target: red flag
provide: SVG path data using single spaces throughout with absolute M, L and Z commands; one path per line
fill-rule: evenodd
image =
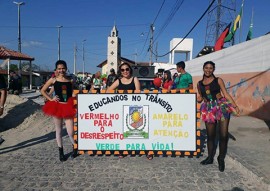
M 228 34 L 229 33 L 231 22 L 224 30 L 221 34 L 216 42 L 215 47 L 214 45 L 214 50 L 217 51 L 222 49 L 224 44 L 224 40 Z

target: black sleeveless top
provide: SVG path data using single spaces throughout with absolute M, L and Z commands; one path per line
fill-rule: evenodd
M 6 89 L 7 87 L 4 77 L 1 73 L 0 75 L 0 89 Z
M 199 87 L 203 98 L 207 100 L 208 101 L 215 100 L 219 99 L 217 98 L 217 94 L 220 94 L 220 87 L 218 83 L 218 78 L 215 77 L 213 81 L 209 84 L 205 85 L 203 84 L 203 80 L 199 81 Z
M 71 96 L 72 98 L 72 83 L 70 82 L 63 82 L 55 81 L 54 86 L 55 96 L 56 94 L 59 98 L 60 99 L 59 102 L 67 102 L 67 101 Z
M 119 84 L 117 89 L 120 90 L 135 90 L 136 89 L 134 81 L 134 76 L 130 84 L 123 84 L 121 81 L 121 79 L 119 79 Z

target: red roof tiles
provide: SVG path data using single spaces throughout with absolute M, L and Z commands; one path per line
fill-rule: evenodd
M 22 53 L 12 50 L 6 48 L 2 46 L 0 46 L 0 59 L 4 59 L 19 60 L 24 60 L 33 61 L 34 59 L 34 58 Z

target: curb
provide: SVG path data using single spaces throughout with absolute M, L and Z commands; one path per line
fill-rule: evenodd
M 250 177 L 253 181 L 254 180 L 260 184 L 263 188 L 263 189 L 268 190 L 270 190 L 270 184 L 266 183 L 263 179 L 265 178 L 259 176 L 253 172 L 253 171 L 249 169 L 240 162 L 236 160 L 232 155 L 231 157 L 228 153 L 226 157 L 228 161 L 233 163 L 235 165 L 239 167 L 243 172 L 245 174 Z

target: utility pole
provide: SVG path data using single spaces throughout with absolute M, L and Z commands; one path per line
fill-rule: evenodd
M 158 53 L 158 42 L 156 42 L 155 55 L 156 53 L 155 60 L 157 63 L 158 61 L 158 55 L 157 57 Z
M 85 62 L 84 49 L 84 44 L 86 40 L 85 38 L 82 43 L 83 57 L 83 78 L 84 80 L 85 70 Z
M 150 41 L 150 45 L 149 49 L 150 51 L 150 55 L 149 66 L 153 65 L 152 64 L 153 50 L 153 37 L 154 29 L 155 29 L 152 23 L 150 26 L 151 34 Z
M 135 67 L 137 64 L 137 57 L 138 53 L 137 55 L 137 49 L 135 49 L 135 53 L 133 54 L 135 59 Z
M 76 65 L 77 51 L 77 47 L 75 42 L 74 49 L 74 68 L 73 73 L 75 76 L 77 72 L 76 69 Z
M 61 38 L 60 33 L 60 28 L 64 27 L 62 26 L 57 26 L 58 30 L 58 60 L 60 60 L 60 36 Z
M 20 7 L 21 5 L 25 5 L 25 3 L 23 2 L 14 2 L 16 1 L 12 2 L 17 5 L 18 9 L 18 52 L 22 53 L 21 52 L 21 28 L 20 13 Z M 21 64 L 21 60 L 19 60 L 19 72 L 21 72 L 22 68 Z

